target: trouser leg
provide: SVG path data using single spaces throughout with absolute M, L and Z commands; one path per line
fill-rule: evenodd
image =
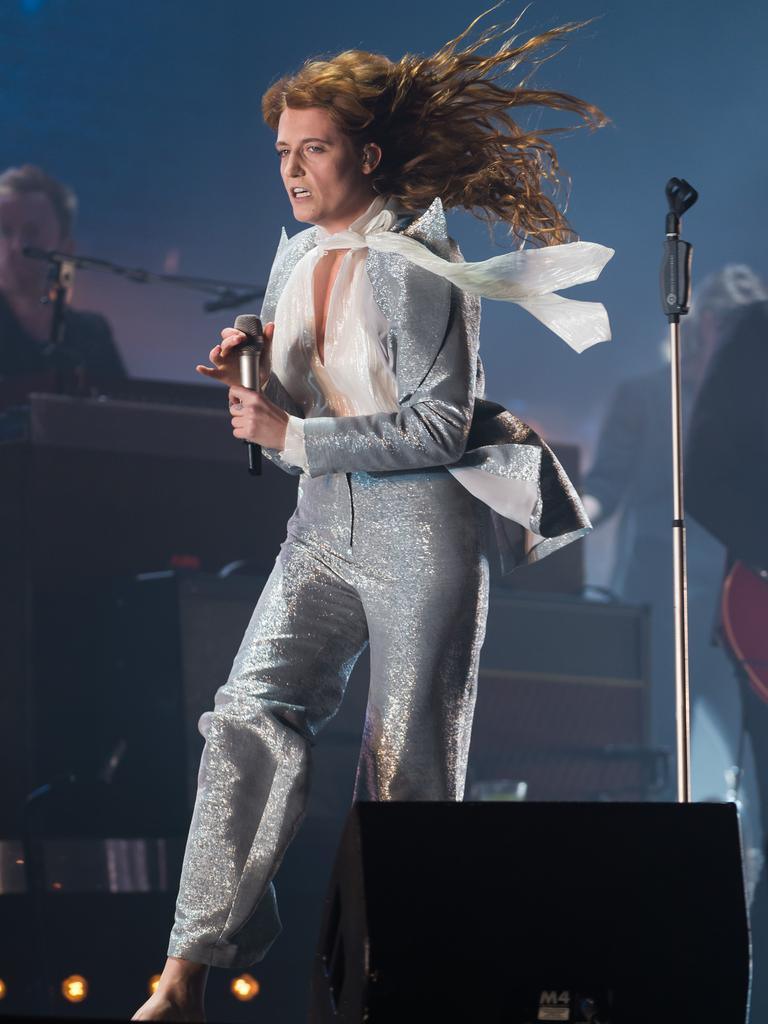
M 371 681 L 356 789 L 357 799 L 396 800 L 461 800 L 463 796 L 476 691 L 480 649 L 484 638 L 487 601 L 487 565 L 478 565 L 463 579 L 436 586 L 431 594 L 419 594 L 418 608 L 410 604 L 412 593 L 404 593 L 381 608 L 369 611 L 371 642 Z
M 271 881 L 305 811 L 308 790 L 309 752 L 313 737 L 338 708 L 352 667 L 367 641 L 366 621 L 358 595 L 311 546 L 287 541 L 257 605 L 226 684 L 217 691 L 213 710 L 202 715 L 199 727 L 206 741 L 200 765 L 197 796 L 187 843 L 169 955 L 222 967 L 243 967 L 261 959 L 281 929 Z
M 481 650 L 485 634 L 488 600 L 487 522 L 484 510 L 447 475 L 420 484 L 420 497 L 406 494 L 402 507 L 396 507 L 398 527 L 386 555 L 389 569 L 372 573 L 358 582 L 369 625 L 371 674 L 367 712 L 355 790 L 356 799 L 391 800 L 461 800 L 463 796 Z M 434 500 L 425 508 L 428 495 L 427 484 L 434 489 Z M 415 508 L 416 520 L 408 521 L 407 509 Z

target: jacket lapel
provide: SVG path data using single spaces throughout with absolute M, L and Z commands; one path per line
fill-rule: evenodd
M 437 355 L 445 335 L 450 312 L 450 282 L 417 266 L 398 254 L 383 253 L 369 248 L 366 265 L 376 302 L 389 323 L 388 348 L 396 374 L 400 403 L 407 401 L 423 382 Z M 450 244 L 443 207 L 439 196 L 424 213 L 415 219 L 403 217 L 393 228 L 422 242 L 444 259 L 450 256 Z
M 274 321 L 276 307 L 281 294 L 294 268 L 299 261 L 315 244 L 316 227 L 303 230 L 289 239 L 283 227 L 265 292 L 260 316 L 263 323 Z

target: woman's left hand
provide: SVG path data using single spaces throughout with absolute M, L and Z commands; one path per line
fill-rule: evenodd
M 233 435 L 238 438 L 255 443 L 268 448 L 280 450 L 284 447 L 288 417 L 287 413 L 268 399 L 263 393 L 238 386 L 230 386 L 229 391 L 229 405 L 232 418 Z

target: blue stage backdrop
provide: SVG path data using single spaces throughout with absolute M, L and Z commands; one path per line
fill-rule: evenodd
M 261 121 L 259 103 L 264 87 L 309 56 L 358 46 L 398 57 L 405 51 L 429 53 L 482 12 L 484 3 L 392 0 L 383 8 L 349 0 L 318 4 L 262 5 L 246 0 L 132 0 L 3 0 L 0 10 L 1 119 L 0 166 L 36 162 L 77 190 L 81 206 L 77 237 L 79 251 L 152 269 L 257 282 L 265 281 L 281 225 L 298 230 L 280 182 L 271 134 Z M 767 75 L 763 49 L 768 19 L 765 7 L 745 0 L 709 5 L 690 0 L 647 0 L 642 5 L 616 0 L 539 0 L 524 16 L 523 29 L 533 31 L 571 20 L 596 19 L 537 74 L 539 83 L 589 98 L 608 112 L 613 124 L 594 135 L 576 131 L 561 141 L 562 164 L 574 179 L 569 211 L 580 235 L 613 246 L 618 253 L 597 284 L 578 290 L 578 298 L 602 297 L 610 310 L 615 341 L 578 356 L 518 308 L 486 302 L 482 343 L 492 398 L 507 403 L 554 438 L 578 440 L 590 450 L 602 411 L 617 379 L 655 364 L 666 328 L 659 311 L 657 279 L 665 210 L 663 184 L 671 174 L 686 177 L 701 191 L 700 203 L 686 220 L 684 235 L 695 244 L 696 276 L 736 259 L 765 271 L 762 233 L 754 230 L 764 198 L 767 146 L 763 125 Z M 204 314 L 198 295 L 81 272 L 76 285 L 76 304 L 106 312 L 132 375 L 189 380 L 230 314 Z M 471 260 L 493 253 L 484 226 L 463 212 L 452 215 L 451 228 Z M 507 2 L 489 20 L 511 19 L 521 7 Z

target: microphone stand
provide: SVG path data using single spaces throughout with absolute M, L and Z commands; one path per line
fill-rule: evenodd
M 67 295 L 74 283 L 75 264 L 69 260 L 63 259 L 55 262 L 51 261 L 48 269 L 49 291 L 42 301 L 53 305 L 51 323 L 48 342 L 50 351 L 62 343 L 64 332 L 64 315 L 66 307 Z
M 63 258 L 49 261 L 48 274 L 48 290 L 40 303 L 53 305 L 47 344 L 43 350 L 43 356 L 51 362 L 56 391 L 65 391 L 70 380 L 74 381 L 77 390 L 83 390 L 85 376 L 82 364 L 70 358 L 68 366 L 66 359 L 62 362 L 59 355 L 64 351 L 65 331 L 65 316 L 68 298 L 74 285 L 75 263 L 62 254 Z
M 665 187 L 669 210 L 666 218 L 664 252 L 661 277 L 662 307 L 670 328 L 673 483 L 673 560 L 677 773 L 677 798 L 679 803 L 690 803 L 691 797 L 690 738 L 690 691 L 689 687 L 686 541 L 684 516 L 680 344 L 680 317 L 689 311 L 691 283 L 692 246 L 680 238 L 681 216 L 699 199 L 696 190 L 683 179 L 671 178 Z
M 186 288 L 215 295 L 216 299 L 208 301 L 204 307 L 207 312 L 237 306 L 264 294 L 265 288 L 252 285 L 206 278 L 154 273 L 141 268 L 131 268 L 103 259 L 26 246 L 23 250 L 25 257 L 47 261 L 51 267 L 51 280 L 67 279 L 61 291 L 57 287 L 53 302 L 59 302 L 60 316 L 63 315 L 67 288 L 70 287 L 75 268 L 112 273 L 138 284 L 156 283 Z M 58 321 L 54 306 L 54 322 Z

